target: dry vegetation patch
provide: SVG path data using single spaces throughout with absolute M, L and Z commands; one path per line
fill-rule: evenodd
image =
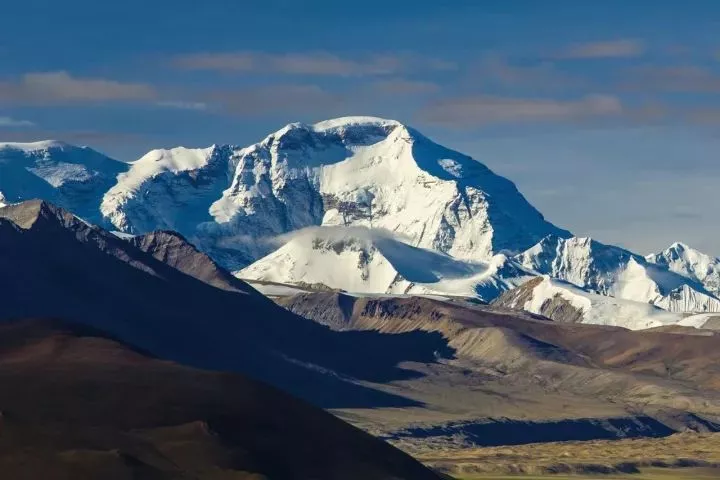
M 543 475 L 612 474 L 614 479 L 624 474 L 632 475 L 650 471 L 655 475 L 669 474 L 696 471 L 712 476 L 706 477 L 681 476 L 677 478 L 720 478 L 720 434 L 683 433 L 657 439 L 644 438 L 608 441 L 565 442 L 437 451 L 416 454 L 420 460 L 442 472 L 462 478 L 484 478 L 488 475 Z

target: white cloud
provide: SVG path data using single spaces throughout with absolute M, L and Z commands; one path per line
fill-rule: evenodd
M 400 78 L 396 79 L 381 80 L 374 82 L 369 85 L 370 90 L 377 93 L 392 95 L 408 95 L 433 93 L 440 90 L 440 86 L 430 81 L 412 80 L 408 80 Z
M 608 117 L 622 114 L 623 106 L 617 97 L 610 95 L 588 95 L 579 99 L 570 100 L 500 97 L 479 95 L 453 98 L 439 101 L 424 108 L 419 115 L 422 119 L 431 123 L 461 126 L 471 126 L 501 123 L 571 120 L 592 117 Z
M 645 52 L 646 48 L 644 42 L 636 39 L 620 39 L 614 40 L 575 44 L 568 47 L 560 52 L 556 57 L 568 59 L 590 59 L 613 58 L 629 58 L 641 56 Z
M 0 82 L 0 101 L 17 104 L 53 104 L 132 100 L 142 100 L 151 99 L 156 96 L 156 92 L 151 86 L 141 83 L 130 83 L 100 78 L 87 78 L 75 77 L 65 71 L 26 73 L 17 82 Z
M 337 113 L 343 102 L 343 98 L 316 85 L 294 84 L 276 84 L 254 88 L 209 92 L 205 99 L 210 103 L 217 106 L 220 110 L 230 113 L 245 116 L 254 116 L 280 113 L 285 116 L 312 113 L 320 115 L 331 115 Z
M 215 53 L 202 53 L 181 55 L 174 58 L 173 63 L 176 67 L 192 70 L 226 71 L 248 73 L 262 73 L 292 75 L 337 76 L 342 77 L 391 75 L 413 70 L 427 70 L 436 71 L 451 70 L 456 67 L 453 63 L 437 59 L 425 58 L 409 55 L 375 54 L 360 58 L 346 58 L 327 52 L 286 53 L 274 54 L 255 52 L 227 52 Z
M 161 107 L 177 109 L 186 110 L 191 110 L 200 111 L 205 110 L 209 107 L 205 102 L 182 101 L 178 101 L 170 100 L 168 101 L 162 101 L 156 102 L 156 105 Z
M 32 122 L 27 120 L 18 120 L 11 117 L 5 116 L 0 116 L 0 127 L 30 127 L 36 125 Z

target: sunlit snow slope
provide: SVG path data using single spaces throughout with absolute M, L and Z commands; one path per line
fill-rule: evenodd
M 104 193 L 115 184 L 117 175 L 128 169 L 126 164 L 109 158 L 87 147 L 79 147 L 56 141 L 44 141 L 31 143 L 0 143 L 0 203 L 13 203 L 36 198 L 44 199 L 64 206 L 83 218 L 96 223 L 102 223 L 99 205 Z

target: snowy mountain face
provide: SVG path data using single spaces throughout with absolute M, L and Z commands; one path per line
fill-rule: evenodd
M 536 245 L 514 258 L 523 267 L 601 295 L 651 304 L 672 312 L 720 312 L 720 300 L 697 280 L 679 274 L 659 264 L 651 263 L 644 258 L 620 248 L 603 244 L 588 238 L 562 238 L 551 236 L 544 239 Z
M 109 158 L 87 147 L 78 147 L 55 141 L 30 143 L 0 143 L 0 203 L 8 204 L 35 198 L 41 198 L 58 204 L 74 212 L 78 215 L 92 222 L 101 223 L 102 218 L 98 207 L 105 192 L 115 184 L 117 175 L 127 170 L 127 165 Z
M 400 233 L 412 246 L 435 250 L 462 259 L 487 260 L 495 253 L 508 249 L 518 251 L 528 247 L 549 233 L 566 234 L 547 222 L 519 193 L 512 183 L 494 174 L 480 163 L 458 153 L 440 147 L 418 133 L 396 122 L 362 118 L 325 122 L 311 126 L 296 124 L 283 128 L 260 143 L 239 151 L 236 170 L 231 186 L 210 209 L 218 226 L 231 234 L 253 231 L 274 235 L 313 225 L 362 226 Z M 253 245 L 240 246 L 255 258 L 261 253 Z
M 54 202 L 87 219 L 126 234 L 141 235 L 159 229 L 177 231 L 219 264 L 243 278 L 295 284 L 316 284 L 362 293 L 463 295 L 489 301 L 541 274 L 561 282 L 563 291 L 573 288 L 620 303 L 630 301 L 670 311 L 708 314 L 720 311 L 720 261 L 677 243 L 660 254 L 643 257 L 623 249 L 574 236 L 546 221 L 507 180 L 470 157 L 437 145 L 415 130 L 395 121 L 368 117 L 348 117 L 313 124 L 290 124 L 250 147 L 214 146 L 203 149 L 176 148 L 152 151 L 130 165 L 114 161 L 90 149 L 50 141 L 31 144 L 0 144 L 0 205 L 38 197 Z M 598 317 L 584 307 L 582 317 L 596 322 Z M 628 324 L 639 325 L 644 321 L 624 318 Z M 624 308 L 625 313 L 646 311 L 641 309 Z M 592 307 L 595 312 L 609 312 L 607 308 Z
M 272 251 L 272 244 L 266 241 L 285 233 L 312 226 L 363 226 L 401 233 L 413 246 L 435 250 L 463 259 L 486 260 L 502 250 L 522 251 L 548 234 L 567 235 L 564 231 L 547 222 L 522 196 L 511 182 L 494 174 L 482 164 L 468 157 L 435 144 L 417 132 L 395 121 L 361 117 L 350 117 L 311 125 L 290 124 L 257 144 L 241 149 L 225 146 L 202 150 L 176 149 L 151 152 L 133 164 L 104 198 L 101 212 L 121 231 L 140 233 L 156 228 L 176 229 L 196 242 L 227 267 L 238 270 Z
M 649 262 L 665 268 L 685 277 L 699 282 L 710 292 L 716 296 L 720 295 L 720 259 L 702 253 L 682 243 L 675 243 L 667 249 L 660 253 L 648 255 L 645 259 Z
M 494 256 L 487 262 L 462 260 L 434 250 L 415 247 L 401 240 L 390 232 L 362 227 L 333 226 L 308 228 L 290 235 L 285 244 L 264 258 L 236 273 L 241 278 L 321 288 L 328 287 L 361 294 L 429 294 L 433 295 L 475 297 L 488 301 L 532 277 L 532 273 L 523 271 L 501 254 Z
M 100 207 L 103 215 L 121 232 L 140 234 L 159 229 L 175 230 L 184 233 L 193 233 L 198 224 L 213 220 L 208 211 L 211 203 L 221 196 L 228 183 L 228 170 L 232 161 L 233 149 L 227 146 L 214 146 L 204 149 L 189 149 L 181 147 L 165 150 L 154 150 L 131 164 L 129 170 L 118 177 L 117 182 L 105 194 Z
M 492 304 L 509 308 L 521 309 L 546 316 L 556 321 L 568 323 L 583 323 L 619 326 L 631 329 L 642 329 L 668 325 L 679 324 L 685 318 L 682 314 L 669 312 L 651 304 L 592 293 L 566 282 L 545 276 L 538 276 L 515 289 L 502 294 Z

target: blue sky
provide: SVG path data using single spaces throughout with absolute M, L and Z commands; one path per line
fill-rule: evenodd
M 314 121 L 342 115 L 375 115 L 403 120 L 444 145 L 466 152 L 515 181 L 523 193 L 552 221 L 575 232 L 646 253 L 679 240 L 720 255 L 720 226 L 716 212 L 720 171 L 720 1 L 505 1 L 393 2 L 174 0 L 107 2 L 39 0 L 9 1 L 3 3 L 0 31 L 0 141 L 54 138 L 92 146 L 125 161 L 157 147 L 252 143 L 291 121 Z

